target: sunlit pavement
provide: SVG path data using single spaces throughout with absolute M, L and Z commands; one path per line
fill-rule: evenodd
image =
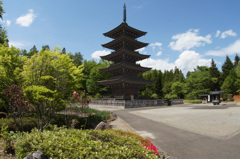
M 126 122 L 138 133 L 145 132 L 142 134 L 151 134 L 145 136 L 152 140 L 156 145 L 176 158 L 185 159 L 204 159 L 213 158 L 220 159 L 220 158 L 227 159 L 233 159 L 240 158 L 240 105 L 233 103 L 227 104 L 229 103 L 218 106 L 214 106 L 211 104 L 187 104 L 164 107 L 159 107 L 127 109 L 117 111 L 113 111 Z

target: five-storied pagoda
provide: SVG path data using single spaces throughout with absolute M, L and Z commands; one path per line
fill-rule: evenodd
M 139 78 L 138 79 L 138 74 L 151 70 L 151 68 L 142 67 L 138 64 L 136 62 L 147 58 L 151 55 L 146 55 L 140 54 L 137 50 L 141 48 L 146 47 L 149 43 L 145 43 L 135 40 L 138 38 L 146 34 L 146 32 L 141 31 L 129 26 L 126 22 L 126 7 L 124 3 L 124 10 L 123 21 L 120 25 L 108 32 L 104 33 L 104 35 L 113 39 L 111 42 L 102 45 L 103 47 L 114 50 L 111 54 L 105 56 L 101 56 L 102 59 L 114 62 L 108 68 L 100 69 L 100 71 L 106 72 L 111 74 L 114 76 L 106 80 L 97 82 L 101 84 L 110 87 L 112 91 L 112 98 L 117 98 L 128 99 L 135 98 L 135 99 L 139 97 L 139 88 L 152 82 Z

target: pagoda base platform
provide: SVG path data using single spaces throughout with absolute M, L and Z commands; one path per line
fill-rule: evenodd
M 150 100 L 143 100 L 139 99 L 135 100 L 129 100 L 121 99 L 107 98 L 109 99 L 91 100 L 90 104 L 90 108 L 91 106 L 98 107 L 103 107 L 107 109 L 107 108 L 112 109 L 118 109 L 133 108 L 146 107 L 163 106 L 167 106 L 179 104 L 183 104 L 183 99 L 174 99 L 168 100 L 164 99 Z

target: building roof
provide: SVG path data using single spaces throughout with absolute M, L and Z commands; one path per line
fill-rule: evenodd
M 139 66 L 141 65 L 139 64 L 130 63 L 126 61 L 122 61 L 111 65 L 107 68 L 100 69 L 100 71 L 107 72 L 115 71 L 121 69 L 130 69 L 134 71 L 139 72 L 139 73 L 151 70 L 151 68 Z
M 225 92 L 224 90 L 219 90 L 215 91 L 210 91 L 209 93 L 210 95 L 214 95 L 221 94 Z
M 134 61 L 139 61 L 150 57 L 150 55 L 144 55 L 134 51 L 135 52 L 122 48 L 124 49 L 119 50 L 115 52 L 113 52 L 110 54 L 104 56 L 100 56 L 102 60 L 103 59 L 110 61 L 116 61 L 117 58 L 120 58 L 124 60 L 123 57 L 128 58 L 132 58 L 136 60 Z
M 148 45 L 148 43 L 144 43 L 136 40 L 134 39 L 132 39 L 124 35 L 120 36 L 119 38 L 115 39 L 108 43 L 102 45 L 103 47 L 108 48 L 113 50 L 117 50 L 124 47 L 134 50 L 135 50 L 139 49 Z
M 117 76 L 107 79 L 109 80 L 98 81 L 99 84 L 105 85 L 107 86 L 121 83 L 128 84 L 144 85 L 152 83 L 153 82 L 149 81 L 139 78 L 129 76 L 123 75 L 121 76 Z
M 124 31 L 128 31 L 128 33 L 132 34 L 133 39 L 134 38 L 137 38 L 142 36 L 146 34 L 148 32 L 144 32 L 129 26 L 127 23 L 123 22 L 120 25 L 113 29 L 103 34 L 105 36 L 115 39 L 122 35 L 124 32 L 122 31 L 126 30 Z

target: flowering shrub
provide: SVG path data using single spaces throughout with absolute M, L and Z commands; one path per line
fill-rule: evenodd
M 153 144 L 152 143 L 150 140 L 146 139 L 145 140 L 141 140 L 142 145 L 148 149 L 153 151 L 153 153 L 158 155 L 159 157 L 159 152 L 156 150 L 159 148 L 155 148 L 157 147 Z
M 125 159 L 134 158 L 147 159 L 160 158 L 149 150 L 142 146 L 141 142 L 137 139 L 142 138 L 138 135 L 116 130 L 80 130 L 74 129 L 56 128 L 52 131 L 44 130 L 43 133 L 39 133 L 38 131 L 34 130 L 30 133 L 25 133 L 17 139 L 15 146 L 16 154 L 17 158 L 24 158 L 28 154 L 39 149 L 43 150 L 49 157 L 56 158 L 118 158 Z

